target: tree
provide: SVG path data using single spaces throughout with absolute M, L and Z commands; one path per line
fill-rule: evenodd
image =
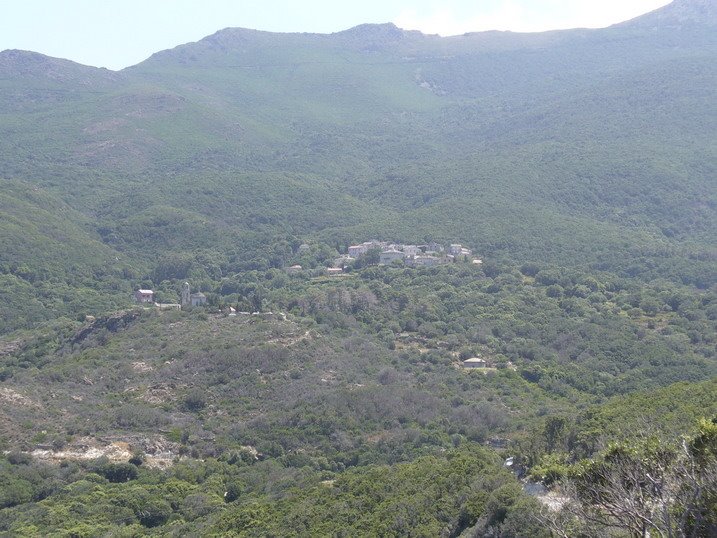
M 569 480 L 563 483 L 563 491 L 569 500 L 564 507 L 562 517 L 545 517 L 543 521 L 561 536 L 567 536 L 577 528 L 588 529 L 592 533 L 600 530 L 618 529 L 634 537 L 658 536 L 666 538 L 704 537 L 717 535 L 717 420 L 700 422 L 697 434 L 677 445 L 671 445 L 653 438 L 612 445 L 596 459 L 579 463 L 572 470 Z
M 565 448 L 567 438 L 569 430 L 569 425 L 567 417 L 557 416 L 551 416 L 546 419 L 544 430 L 544 435 L 548 452 L 552 452 L 559 448 Z
M 135 514 L 140 523 L 146 527 L 154 527 L 162 525 L 167 521 L 172 514 L 172 508 L 165 500 L 148 497 L 144 497 L 137 504 L 135 508 Z
M 126 482 L 137 478 L 138 474 L 137 467 L 129 463 L 122 463 L 116 464 L 108 463 L 98 468 L 97 472 L 111 482 L 116 483 Z

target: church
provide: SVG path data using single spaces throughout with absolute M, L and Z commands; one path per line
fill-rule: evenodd
M 206 296 L 202 292 L 191 293 L 191 288 L 189 283 L 185 282 L 182 287 L 181 300 L 181 304 L 182 308 L 202 306 L 206 304 L 207 300 Z

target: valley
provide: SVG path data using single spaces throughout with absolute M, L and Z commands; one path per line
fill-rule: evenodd
M 444 37 L 370 23 L 332 34 L 281 34 L 231 27 L 115 72 L 21 50 L 0 53 L 0 536 L 368 536 L 524 537 L 669 535 L 712 536 L 717 528 L 717 248 L 717 61 L 717 15 L 710 0 L 677 0 L 657 11 L 608 28 L 534 33 L 486 32 Z M 523 487 L 538 482 L 560 501 L 549 509 Z M 616 497 L 641 499 L 630 514 L 612 512 Z

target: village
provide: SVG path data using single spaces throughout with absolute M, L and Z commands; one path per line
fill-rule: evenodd
M 355 245 L 348 245 L 347 252 L 335 258 L 332 265 L 324 269 L 324 276 L 344 275 L 348 276 L 357 262 L 362 262 L 363 266 L 375 265 L 384 266 L 417 268 L 438 266 L 456 263 L 465 263 L 480 267 L 482 260 L 473 256 L 472 250 L 456 242 L 445 246 L 435 242 L 422 245 L 413 245 L 371 240 Z M 207 306 L 207 296 L 200 291 L 193 292 L 189 282 L 183 282 L 180 295 L 180 303 L 166 303 L 158 302 L 156 293 L 151 289 L 137 289 L 134 294 L 134 302 L 141 306 L 162 310 L 190 310 L 194 308 Z M 460 361 L 459 365 L 466 370 L 480 369 L 486 372 L 493 370 L 491 363 L 477 355 Z M 224 314 L 233 317 L 239 315 L 273 315 L 273 312 L 239 312 L 232 306 L 227 305 Z M 283 269 L 289 275 L 307 274 L 310 270 L 306 270 L 300 265 L 296 264 Z M 297 250 L 299 254 L 309 251 L 311 245 L 301 244 Z M 279 313 L 280 318 L 286 319 L 286 314 Z M 316 269 L 310 271 L 316 276 Z
M 326 267 L 326 275 L 338 275 L 342 273 L 359 259 L 364 259 L 373 253 L 375 258 L 367 265 L 375 264 L 387 266 L 393 265 L 418 268 L 423 267 L 430 267 L 459 262 L 471 263 L 475 265 L 482 265 L 482 260 L 474 257 L 471 250 L 460 244 L 455 243 L 447 246 L 434 242 L 422 245 L 413 245 L 394 243 L 383 241 L 372 240 L 349 246 L 346 253 L 335 259 L 332 267 Z M 293 265 L 286 268 L 286 272 L 290 274 L 302 273 L 303 269 L 302 265 Z M 299 251 L 310 248 L 305 244 L 299 247 Z
M 482 260 L 473 256 L 472 251 L 460 244 L 454 243 L 445 246 L 435 242 L 422 245 L 412 245 L 373 240 L 347 247 L 347 252 L 334 259 L 332 264 L 323 270 L 325 275 L 336 276 L 348 273 L 357 262 L 363 262 L 364 266 L 372 265 L 419 268 L 424 267 L 431 267 L 461 262 L 478 266 L 482 264 Z M 159 303 L 153 289 L 137 289 L 133 295 L 134 302 L 145 307 L 152 307 L 162 310 L 184 310 L 207 305 L 207 296 L 200 291 L 192 292 L 189 282 L 183 282 L 179 303 Z M 289 275 L 306 274 L 306 269 L 297 263 L 283 269 Z M 298 246 L 298 254 L 306 252 L 312 247 L 305 243 Z M 229 315 L 236 315 L 236 310 L 232 307 Z

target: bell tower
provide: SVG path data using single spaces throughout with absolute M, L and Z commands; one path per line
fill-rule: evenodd
M 190 293 L 191 295 L 190 284 L 187 282 L 185 282 L 182 287 L 181 298 L 181 304 L 182 308 L 186 307 L 190 305 Z

